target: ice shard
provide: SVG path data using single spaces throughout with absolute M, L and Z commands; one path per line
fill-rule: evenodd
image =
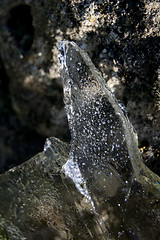
M 107 87 L 104 80 L 101 75 L 95 67 L 86 53 L 77 46 L 74 42 L 63 41 L 59 43 L 59 56 L 61 64 L 61 76 L 63 81 L 65 106 L 72 138 L 71 145 L 71 152 L 74 156 L 74 161 L 77 162 L 82 172 L 88 178 L 96 178 L 92 176 L 92 172 L 100 175 L 100 171 L 105 172 L 106 167 L 111 176 L 116 175 L 117 185 L 122 185 L 131 182 L 135 179 L 140 183 L 152 191 L 159 197 L 160 197 L 159 185 L 160 181 L 159 177 L 148 169 L 143 163 L 141 157 L 138 147 L 137 135 L 124 110 Z
M 59 42 L 59 55 L 61 66 L 60 70 L 63 83 L 64 93 L 64 102 L 71 134 L 71 150 L 69 156 L 69 160 L 78 165 L 83 178 L 86 184 L 87 192 L 89 192 L 97 213 L 102 216 L 101 208 L 103 204 L 103 209 L 112 208 L 112 215 L 121 222 L 121 228 L 110 219 L 104 223 L 104 228 L 109 229 L 112 236 L 122 239 L 128 239 L 124 232 L 125 226 L 124 222 L 129 216 L 130 203 L 135 201 L 135 195 L 137 194 L 136 202 L 140 198 L 145 198 L 146 194 L 153 194 L 156 199 L 160 199 L 160 178 L 152 172 L 143 164 L 138 147 L 137 135 L 124 110 L 107 87 L 99 71 L 95 68 L 88 55 L 73 42 L 65 41 Z M 148 239 L 142 232 L 138 233 L 138 223 L 134 219 L 132 228 L 130 230 L 132 235 L 138 237 L 135 239 Z M 133 190 L 136 184 L 137 189 L 137 193 L 133 194 Z M 76 178 L 73 179 L 76 185 Z M 150 201 L 146 198 L 146 202 Z

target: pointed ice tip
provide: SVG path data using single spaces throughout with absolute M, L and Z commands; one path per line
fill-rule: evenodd
M 76 43 L 72 41 L 62 40 L 63 41 L 59 41 L 58 44 L 58 50 L 60 54 L 64 55 L 69 47 L 71 46 L 78 47 Z
M 72 42 L 65 40 L 63 40 L 59 42 L 58 45 L 58 49 L 59 53 L 58 55 L 61 67 L 59 68 L 64 69 L 62 68 L 66 67 L 66 56 L 69 46 L 74 45 L 75 45 L 74 42 Z
M 60 41 L 58 44 L 58 51 L 59 51 L 58 55 L 60 63 L 60 68 L 63 69 L 66 64 L 66 53 L 65 55 L 66 51 L 66 46 L 65 41 Z
M 61 52 L 62 52 L 65 46 L 65 42 L 67 41 L 59 41 L 58 44 L 58 51 Z
M 74 45 L 76 44 L 72 41 L 64 40 L 62 40 L 58 42 L 58 50 L 61 50 L 59 49 L 64 48 L 64 45 L 66 47 L 70 45 Z

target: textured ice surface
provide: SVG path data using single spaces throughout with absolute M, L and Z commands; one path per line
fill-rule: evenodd
M 123 111 L 117 103 L 111 93 L 106 87 L 104 82 L 100 75 L 91 62 L 88 56 L 73 43 L 65 42 L 61 42 L 59 45 L 61 68 L 61 75 L 63 80 L 64 92 L 64 100 L 72 139 L 71 144 L 71 150 L 70 155 L 73 162 L 77 163 L 86 182 L 89 182 L 88 187 L 93 190 L 91 185 L 96 182 L 97 186 L 101 185 L 106 189 L 106 193 L 109 197 L 115 195 L 118 187 L 127 181 L 131 176 L 127 176 L 127 172 L 131 173 L 132 166 L 130 164 L 128 148 L 125 137 L 125 131 L 123 127 L 123 119 L 120 118 Z M 75 177 L 74 180 L 76 182 Z
M 68 161 L 62 168 L 66 175 L 71 178 L 75 185 L 82 195 L 86 197 L 91 203 L 95 212 L 97 228 L 102 233 L 103 239 L 108 239 L 113 236 L 117 239 L 148 239 L 149 232 L 153 232 L 152 224 L 153 220 L 151 212 L 141 214 L 140 208 L 152 205 L 153 201 L 145 192 L 151 192 L 159 204 L 160 192 L 160 181 L 159 177 L 149 170 L 143 163 L 139 152 L 137 136 L 127 116 L 126 111 L 122 105 L 118 103 L 114 96 L 107 87 L 104 80 L 101 75 L 95 67 L 86 53 L 77 46 L 74 42 L 63 41 L 59 43 L 59 55 L 61 66 L 60 70 L 63 83 L 64 95 L 64 100 L 71 136 L 71 149 L 69 155 Z M 159 223 L 153 227 L 155 235 L 158 234 L 157 227 Z M 157 208 L 157 215 L 160 209 Z M 144 218 L 147 219 L 142 223 Z
M 73 165 L 79 166 L 82 177 L 85 181 L 89 191 L 93 193 L 98 186 L 104 190 L 107 196 L 111 197 L 115 196 L 119 188 L 124 190 L 126 196 L 128 196 L 129 186 L 135 178 L 140 183 L 148 187 L 152 190 L 159 180 L 156 175 L 150 172 L 142 162 L 138 147 L 137 136 L 124 110 L 107 87 L 104 80 L 101 75 L 95 67 L 86 53 L 77 46 L 74 42 L 63 41 L 59 43 L 59 57 L 61 65 L 60 71 L 63 83 L 65 107 L 71 133 L 71 150 L 69 158 L 73 160 Z M 150 178 L 147 184 L 147 176 Z M 159 196 L 159 191 L 157 191 L 157 195 Z M 76 179 L 74 176 L 74 180 L 76 183 Z M 72 167 L 72 172 L 75 170 Z
M 62 170 L 63 171 L 65 172 L 66 176 L 67 176 L 73 180 L 75 184 L 75 185 L 82 195 L 86 197 L 90 202 L 93 208 L 94 209 L 95 209 L 94 204 L 88 191 L 86 184 L 86 182 L 82 175 L 77 162 L 73 160 L 73 157 L 70 153 L 70 156 L 67 162 L 63 165 Z

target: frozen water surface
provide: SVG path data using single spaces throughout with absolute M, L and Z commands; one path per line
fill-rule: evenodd
M 160 196 L 159 187 L 155 189 L 156 183 L 160 184 L 159 177 L 153 173 L 143 164 L 138 148 L 137 136 L 127 116 L 126 111 L 122 105 L 117 101 L 106 85 L 104 80 L 89 58 L 87 54 L 77 46 L 74 42 L 63 41 L 59 43 L 59 56 L 61 64 L 61 76 L 63 83 L 65 107 L 68 119 L 69 126 L 71 133 L 71 149 L 68 162 L 63 169 L 66 173 L 74 182 L 81 194 L 87 197 L 94 204 L 96 213 L 100 216 L 102 213 L 100 207 L 105 205 L 106 211 L 112 207 L 114 209 L 111 215 L 107 213 L 109 219 L 106 224 L 103 217 L 101 223 L 105 229 L 112 228 L 111 232 L 117 231 L 115 235 L 119 239 L 124 239 L 125 234 L 124 227 L 124 221 L 128 221 L 127 208 L 129 199 L 132 198 L 132 189 L 134 185 L 139 184 L 137 188 L 142 185 L 145 190 L 153 193 L 159 198 Z M 130 239 L 135 239 L 133 235 L 137 234 L 137 239 L 142 239 L 141 233 L 137 233 L 138 225 L 134 223 L 130 231 Z M 113 215 L 118 217 L 121 222 L 121 230 L 118 235 L 118 227 L 112 219 Z M 82 182 L 85 182 L 84 187 L 80 187 Z M 143 239 L 147 239 L 147 236 L 143 237 Z M 146 180 L 148 175 L 148 182 Z
M 126 122 L 121 117 L 122 110 L 116 102 L 110 91 L 106 88 L 105 83 L 98 72 L 94 67 L 87 55 L 83 52 L 73 43 L 66 42 L 62 42 L 59 44 L 60 54 L 60 62 L 62 62 L 61 69 L 61 75 L 63 79 L 64 93 L 64 98 L 72 139 L 71 145 L 72 153 L 71 153 L 74 157 L 73 161 L 77 162 L 84 178 L 89 182 L 98 183 L 97 175 L 104 175 L 106 169 L 107 174 L 104 176 L 106 183 L 111 175 L 114 176 L 115 186 L 111 187 L 115 190 L 106 192 L 106 196 L 110 196 L 117 193 L 116 192 L 121 184 L 127 180 L 132 178 L 132 176 L 127 174 L 132 172 L 132 166 L 129 159 L 130 157 L 125 137 L 125 130 L 123 126 Z M 87 187 L 92 188 L 92 183 Z M 110 183 L 113 179 L 109 179 Z
M 77 46 L 74 42 L 63 41 L 59 43 L 59 56 L 61 64 L 61 74 L 64 90 L 64 100 L 70 129 L 72 138 L 71 145 L 72 152 L 71 153 L 74 157 L 73 161 L 77 162 L 83 175 L 87 178 L 94 178 L 90 173 L 100 171 L 110 164 L 112 171 L 117 172 L 117 179 L 121 178 L 122 182 L 128 181 L 132 182 L 132 173 L 134 172 L 134 177 L 140 183 L 144 184 L 147 173 L 150 177 L 150 172 L 142 162 L 140 154 L 139 155 L 137 136 L 126 114 L 126 111 L 109 90 L 106 85 L 104 80 L 89 58 L 87 54 Z M 157 176 L 153 174 L 155 179 Z M 146 174 L 142 175 L 144 171 Z M 159 183 L 159 178 L 157 180 Z

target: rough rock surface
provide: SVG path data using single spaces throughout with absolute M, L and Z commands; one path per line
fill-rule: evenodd
M 62 139 L 69 139 L 69 131 L 63 104 L 62 88 L 58 70 L 58 59 L 57 44 L 59 40 L 65 39 L 74 41 L 82 48 L 86 50 L 91 58 L 102 74 L 111 89 L 115 94 L 125 105 L 130 119 L 138 133 L 141 148 L 143 149 L 145 158 L 148 159 L 148 165 L 154 159 L 158 160 L 159 156 L 160 108 L 160 95 L 159 91 L 160 85 L 160 76 L 159 64 L 160 60 L 159 47 L 160 42 L 159 17 L 159 1 L 144 0 L 132 1 L 124 0 L 120 1 L 116 0 L 111 1 L 103 0 L 94 1 L 92 0 L 87 1 L 71 0 L 41 1 L 23 0 L 7 1 L 0 0 L 0 52 L 1 60 L 3 65 L 2 70 L 5 69 L 6 75 L 1 77 L 2 85 L 5 86 L 9 85 L 7 95 L 9 95 L 11 109 L 13 110 L 17 120 L 16 127 L 18 124 L 43 136 L 56 136 Z M 8 155 L 12 157 L 12 153 L 17 154 L 13 143 L 9 146 Z M 8 143 L 2 141 L 6 151 L 3 151 L 4 147 L 1 146 L 3 152 L 1 158 L 6 160 L 5 152 L 7 151 Z M 16 137 L 10 132 L 4 134 L 4 139 L 8 139 L 8 135 L 14 139 L 10 142 L 16 142 Z M 22 151 L 25 155 L 29 150 L 25 151 L 23 146 Z M 158 165 L 156 164 L 152 167 L 156 170 Z M 2 132 L 4 132 L 3 126 L 1 126 Z M 3 97 L 1 101 L 5 101 Z M 8 82 L 6 85 L 6 78 Z

